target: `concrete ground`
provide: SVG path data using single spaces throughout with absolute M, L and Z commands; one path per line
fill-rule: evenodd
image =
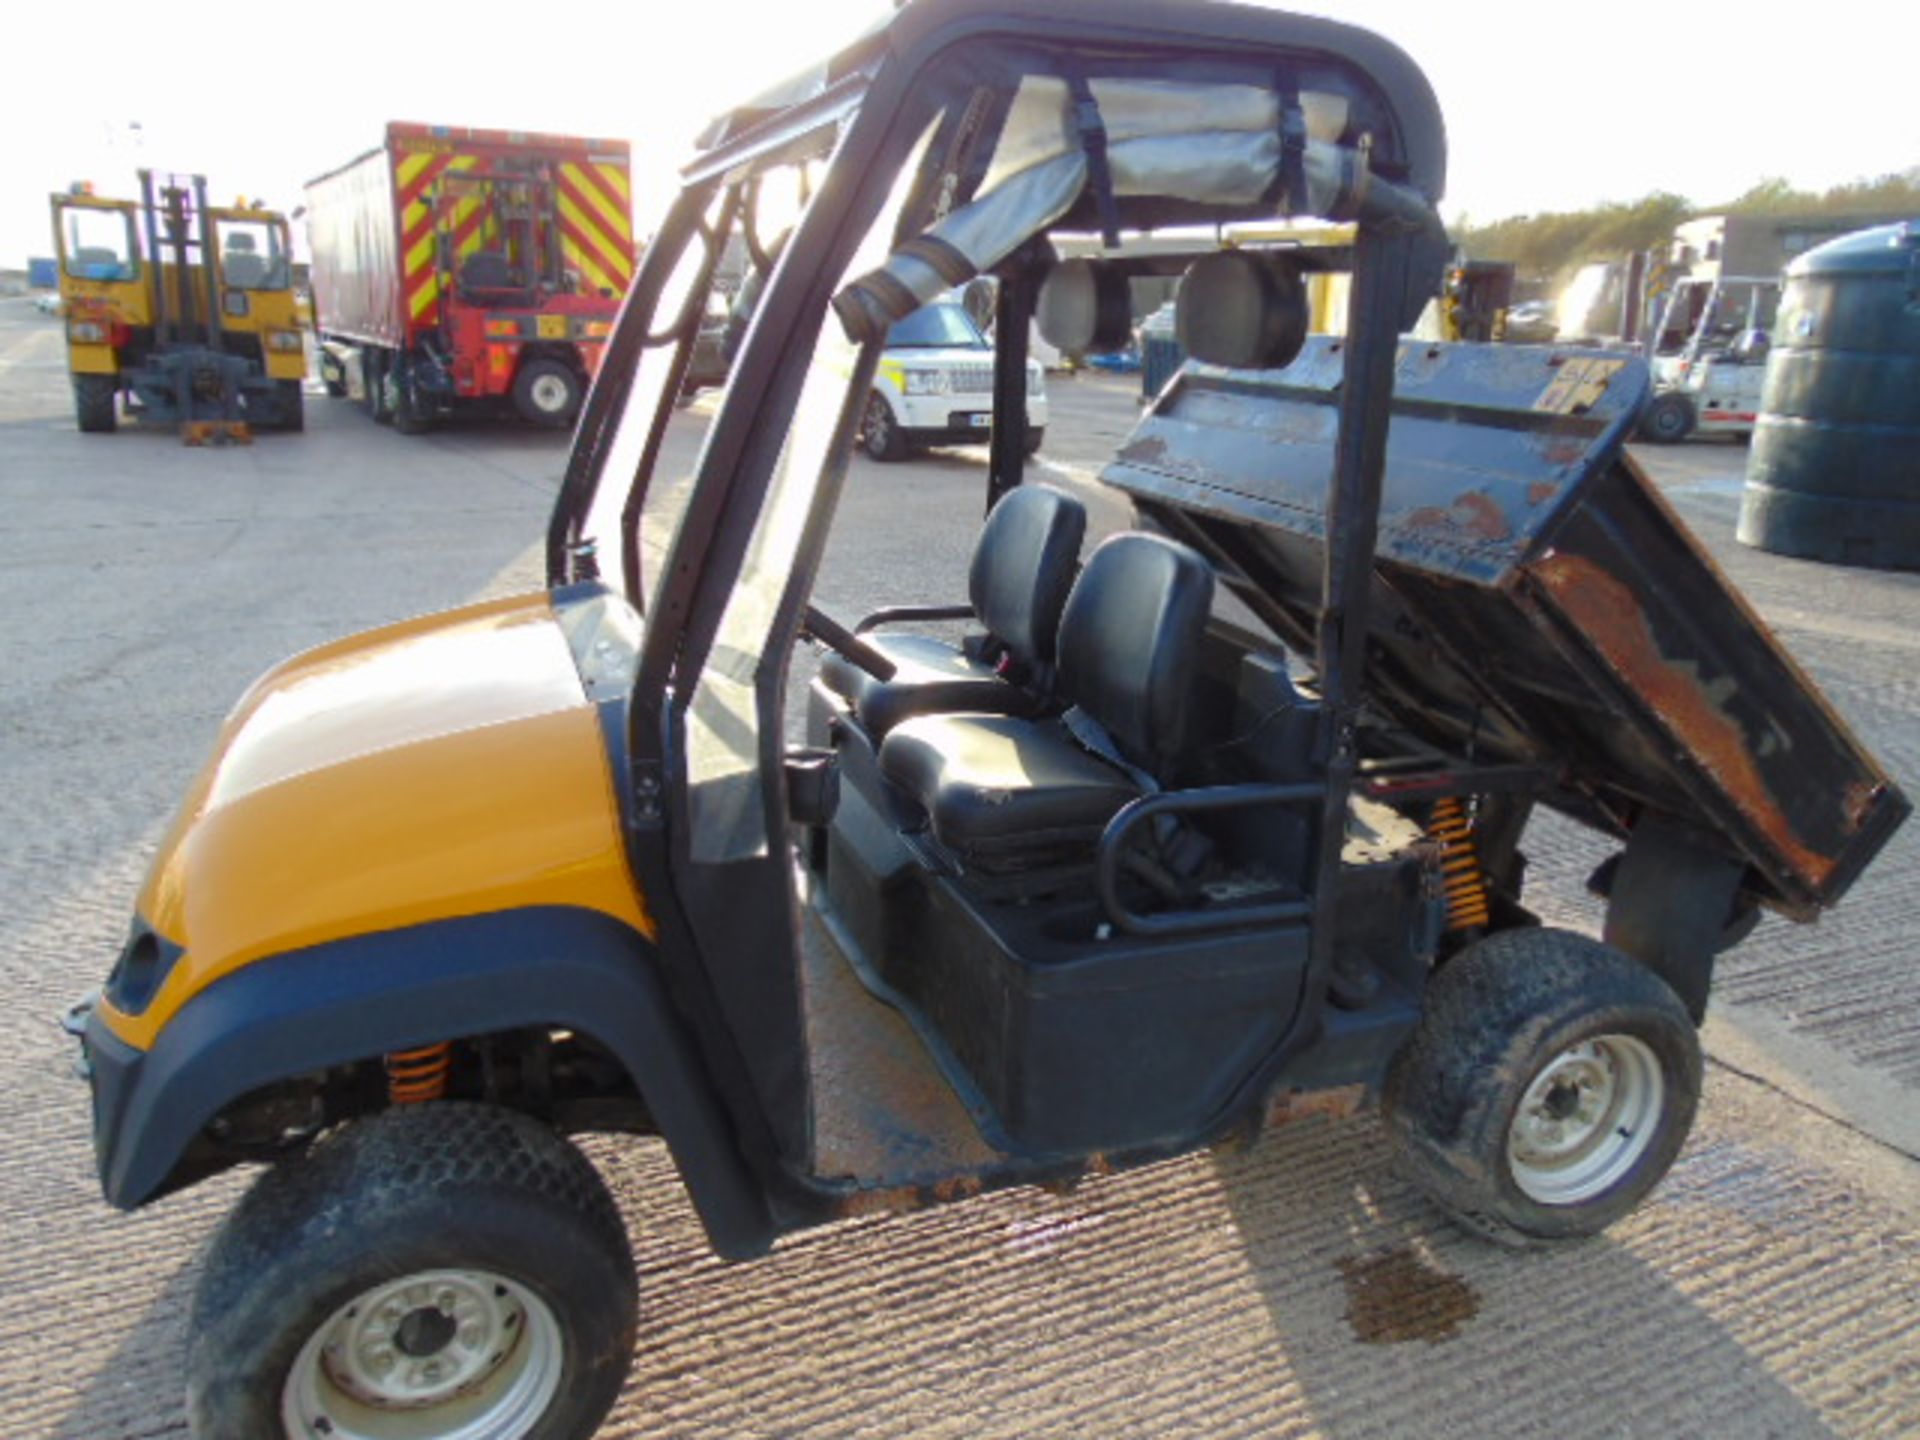
M 1912 1435 L 1920 1429 L 1920 973 L 1908 962 L 1919 823 L 1902 834 L 1839 911 L 1811 928 L 1770 921 L 1724 963 L 1708 1039 L 1708 1089 L 1692 1142 L 1652 1202 L 1601 1240 L 1546 1256 L 1498 1252 L 1456 1233 L 1393 1175 L 1373 1122 L 1302 1123 L 1245 1154 L 1203 1155 L 1054 1195 L 1021 1191 L 900 1220 L 857 1221 L 793 1238 L 758 1265 L 712 1261 L 657 1145 L 599 1143 L 592 1152 L 627 1209 L 642 1270 L 643 1335 L 627 1391 L 605 1433 L 618 1436 Z M 103 1206 L 92 1170 L 85 1098 L 52 1017 L 104 974 L 159 831 L 225 712 L 253 675 L 291 651 L 399 616 L 538 584 L 538 548 L 565 441 L 504 426 L 472 425 L 409 440 L 314 396 L 309 434 L 199 452 L 157 433 L 84 438 L 73 430 L 57 323 L 0 300 L 0 880 L 0 992 L 15 1020 L 0 1033 L 0 1436 L 92 1440 L 185 1434 L 178 1389 L 196 1256 L 246 1180 L 228 1175 L 128 1217 Z M 1920 577 L 1832 569 L 1745 551 L 1730 538 L 1743 450 L 1703 445 L 1644 456 L 1683 513 L 1910 794 L 1920 787 Z M 855 463 L 819 597 L 848 619 L 877 603 L 956 599 L 981 500 L 981 456 L 958 451 L 897 468 Z M 1102 527 L 1124 522 L 1091 479 L 1132 418 L 1124 382 L 1056 382 L 1048 473 L 1094 498 Z M 1531 833 L 1536 903 L 1568 924 L 1598 923 L 1578 885 L 1601 851 L 1567 825 Z

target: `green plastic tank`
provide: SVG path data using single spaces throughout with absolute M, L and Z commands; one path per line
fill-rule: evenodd
M 1752 442 L 1738 531 L 1741 542 L 1778 553 L 1857 566 L 1920 568 L 1920 220 L 1855 232 L 1811 250 L 1790 265 L 1773 335 L 1759 414 Z

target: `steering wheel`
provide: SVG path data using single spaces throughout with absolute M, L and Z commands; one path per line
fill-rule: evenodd
M 824 645 L 872 677 L 884 683 L 893 679 L 897 671 L 896 665 L 879 651 L 810 603 L 804 614 L 801 632 L 803 636 Z

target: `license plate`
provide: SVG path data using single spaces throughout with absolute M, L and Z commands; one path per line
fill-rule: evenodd
M 990 414 L 975 414 L 968 417 L 968 424 L 973 428 L 980 429 L 990 427 L 992 418 Z

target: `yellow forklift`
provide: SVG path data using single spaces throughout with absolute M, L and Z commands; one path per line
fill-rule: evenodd
M 167 177 L 158 186 L 153 171 L 141 170 L 139 202 L 100 198 L 81 185 L 51 198 L 78 428 L 85 433 L 109 433 L 117 427 L 117 402 L 124 394 L 129 417 L 179 425 L 188 444 L 215 439 L 248 440 L 256 427 L 302 430 L 305 344 L 292 283 L 291 249 L 285 217 L 242 201 L 229 209 L 208 206 L 204 177 Z

